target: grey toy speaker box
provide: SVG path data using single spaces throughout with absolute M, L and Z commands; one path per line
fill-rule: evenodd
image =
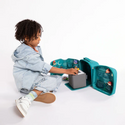
M 86 85 L 86 79 L 87 77 L 85 73 L 80 70 L 78 71 L 78 75 L 69 75 L 69 83 L 72 88 L 75 89 L 79 88 L 87 86 Z

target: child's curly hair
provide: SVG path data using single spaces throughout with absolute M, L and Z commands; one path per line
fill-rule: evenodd
M 20 41 L 25 41 L 26 36 L 29 40 L 29 41 L 33 38 L 31 37 L 35 37 L 36 39 L 38 31 L 39 33 L 43 32 L 43 29 L 41 25 L 35 21 L 27 19 L 25 20 L 23 20 L 19 22 L 15 25 L 16 29 L 14 30 L 16 30 L 15 34 L 15 38 Z

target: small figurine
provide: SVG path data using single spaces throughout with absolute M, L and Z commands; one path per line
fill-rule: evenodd
M 107 92 L 112 92 L 112 82 L 110 80 L 107 84 L 107 87 L 106 85 L 105 89 Z
M 112 86 L 112 82 L 110 80 L 107 84 L 110 86 Z
M 77 64 L 77 60 L 74 60 L 74 64 Z
M 56 65 L 56 63 L 57 62 L 53 61 L 53 65 Z
M 76 65 L 75 68 L 77 70 L 79 70 L 79 67 L 78 69 Z
M 76 71 L 77 70 L 77 66 L 75 66 Z
M 108 69 L 106 69 L 106 73 L 110 73 L 110 70 Z
M 76 69 L 79 70 L 79 68 Z
M 63 81 L 68 81 L 68 77 L 64 76 L 63 79 Z

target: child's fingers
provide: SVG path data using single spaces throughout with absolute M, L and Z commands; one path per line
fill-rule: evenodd
M 74 73 L 75 75 L 78 74 L 78 70 L 74 69 Z
M 70 72 L 67 74 L 71 74 L 74 75 L 78 74 L 78 70 L 77 70 L 73 68 L 69 69 L 66 69 Z
M 78 70 L 76 70 L 76 74 L 78 74 Z

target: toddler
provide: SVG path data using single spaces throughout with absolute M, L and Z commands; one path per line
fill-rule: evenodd
M 21 42 L 21 45 L 17 47 L 15 51 L 13 52 L 12 59 L 14 61 L 13 72 L 14 79 L 19 92 L 28 94 L 22 97 L 21 97 L 15 101 L 18 109 L 24 117 L 27 113 L 28 109 L 32 102 L 33 101 L 39 101 L 45 103 L 50 103 L 54 102 L 56 98 L 54 94 L 51 92 L 57 91 L 61 83 L 62 79 L 62 77 L 58 75 L 47 75 L 47 73 L 51 73 L 68 74 L 74 74 L 72 75 L 78 74 L 78 70 L 71 68 L 72 69 L 67 69 L 57 68 L 50 65 L 45 62 L 44 63 L 44 58 L 43 58 L 41 49 L 38 45 L 41 39 L 41 37 L 43 30 L 42 26 L 37 22 L 32 20 L 26 19 L 27 20 L 23 20 L 16 24 L 15 34 L 15 38 Z

